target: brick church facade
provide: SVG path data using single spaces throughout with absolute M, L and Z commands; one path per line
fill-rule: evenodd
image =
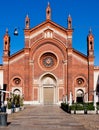
M 5 35 L 4 36 L 4 49 L 3 58 L 4 80 L 4 85 L 6 86 L 6 90 L 9 91 L 19 94 L 24 95 L 24 99 L 25 103 L 34 104 L 58 104 L 62 101 L 67 99 L 70 103 L 70 98 L 72 95 L 72 101 L 76 102 L 85 101 L 93 101 L 93 95 L 91 92 L 93 91 L 94 81 L 93 82 L 94 76 L 94 37 L 91 31 L 89 33 L 87 37 L 87 43 L 86 41 L 87 51 L 87 55 L 85 55 L 78 51 L 72 47 L 72 36 L 73 32 L 72 23 L 72 19 L 70 15 L 68 16 L 67 21 L 67 28 L 62 27 L 51 20 L 51 9 L 49 3 L 46 9 L 46 19 L 44 22 L 33 28 L 30 28 L 30 20 L 27 14 L 25 21 L 25 27 L 24 31 L 25 45 L 24 49 L 19 51 L 12 55 L 10 55 L 10 37 L 7 30 Z

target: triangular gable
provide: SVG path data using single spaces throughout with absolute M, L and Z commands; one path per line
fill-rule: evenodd
M 46 21 L 31 29 L 27 30 L 28 29 L 24 30 L 25 32 L 25 38 L 29 38 L 31 40 L 36 41 L 34 40 L 39 40 L 39 38 L 56 38 L 60 40 L 61 38 L 62 42 L 67 42 L 65 41 L 69 38 L 72 38 L 72 34 L 73 30 L 71 29 L 66 29 L 55 23 L 50 20 L 46 20 Z
M 24 49 L 21 50 L 15 53 L 9 57 L 9 62 L 10 64 L 18 61 L 21 59 L 25 56 L 24 53 Z
M 78 61 L 84 64 L 87 64 L 88 62 L 88 57 L 82 53 L 74 49 L 73 50 L 73 58 L 74 58 Z

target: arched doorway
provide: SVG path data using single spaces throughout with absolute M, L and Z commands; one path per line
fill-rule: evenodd
M 40 94 L 40 103 L 46 104 L 47 105 L 51 105 L 56 103 L 57 95 L 57 89 L 56 80 L 54 76 L 50 74 L 48 74 L 44 75 L 41 79 Z
M 16 89 L 12 92 L 17 95 L 21 95 L 21 91 L 18 89 Z
M 82 89 L 78 89 L 76 93 L 76 102 L 79 103 L 83 102 L 84 97 L 84 93 Z

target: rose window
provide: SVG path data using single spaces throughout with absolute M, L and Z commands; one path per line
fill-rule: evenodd
M 47 52 L 49 53 L 44 53 L 40 58 L 40 63 L 42 67 L 46 69 L 50 69 L 55 67 L 57 63 L 57 58 L 53 53 Z
M 54 65 L 54 59 L 52 57 L 48 56 L 44 58 L 43 61 L 43 65 L 46 67 L 50 67 Z

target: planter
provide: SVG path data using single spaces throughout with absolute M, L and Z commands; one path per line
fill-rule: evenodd
M 7 114 L 11 114 L 12 113 L 12 109 L 8 109 L 7 107 L 6 112 Z
M 19 112 L 20 111 L 20 107 L 16 107 L 15 110 L 15 112 Z
M 22 106 L 21 105 L 20 110 L 24 110 L 24 106 Z
M 73 110 L 72 109 L 71 114 L 84 114 L 84 111 L 82 110 Z
M 94 110 L 89 111 L 88 109 L 87 111 L 81 110 L 72 110 L 71 113 L 74 114 L 96 114 L 96 111 Z
M 85 109 L 84 112 L 84 114 L 87 114 L 87 109 Z
M 95 110 L 94 110 L 89 111 L 88 109 L 88 114 L 97 114 Z

